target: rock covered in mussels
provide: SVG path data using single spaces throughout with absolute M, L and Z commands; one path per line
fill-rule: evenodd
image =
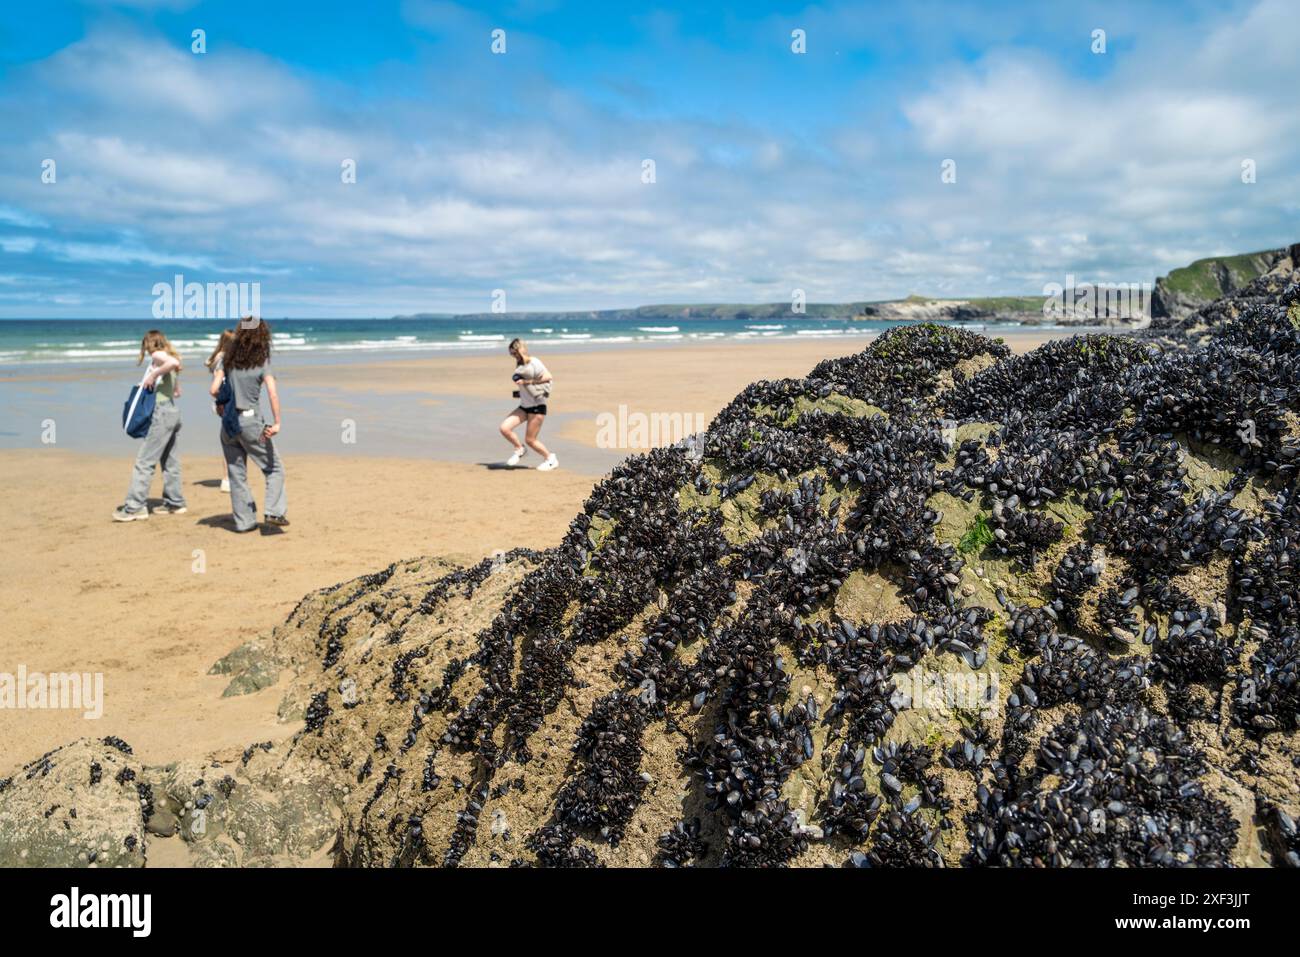
M 46 753 L 0 781 L 0 867 L 141 867 L 145 862 L 145 818 L 149 810 L 150 792 L 138 774 L 140 767 L 128 744 L 111 737 L 96 741 L 82 738 Z
M 1216 321 L 1142 337 L 1083 336 L 1051 343 L 1022 357 L 972 332 L 926 325 L 887 332 L 860 354 L 819 364 L 806 379 L 753 383 L 720 413 L 701 440 L 627 459 L 597 486 L 560 546 L 455 568 L 418 560 L 309 596 L 274 635 L 238 650 L 223 665 L 237 691 L 289 673 L 281 715 L 306 727 L 258 761 L 310 785 L 337 817 L 336 862 L 370 866 L 1295 866 L 1300 795 L 1300 458 L 1300 287 L 1275 275 L 1216 308 Z M 235 863 L 258 860 L 236 841 Z

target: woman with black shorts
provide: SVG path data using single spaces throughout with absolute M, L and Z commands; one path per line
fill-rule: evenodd
M 508 467 L 515 467 L 530 448 L 544 459 L 537 467 L 537 471 L 549 471 L 558 467 L 558 459 L 545 446 L 538 437 L 547 412 L 547 402 L 550 392 L 552 377 L 540 359 L 529 355 L 526 343 L 517 338 L 510 342 L 508 350 L 517 363 L 512 377 L 520 403 L 499 425 L 500 433 L 514 446 L 514 451 L 504 464 Z M 526 421 L 525 444 L 521 444 L 515 434 L 515 429 Z

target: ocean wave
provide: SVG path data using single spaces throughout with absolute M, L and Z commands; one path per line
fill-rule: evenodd
M 139 353 L 138 347 L 129 349 L 66 349 L 58 351 L 52 354 L 59 357 L 74 359 L 81 358 L 116 357 L 137 357 Z
M 313 332 L 306 324 L 297 324 L 274 333 L 273 349 L 287 358 L 318 356 L 332 361 L 353 351 L 359 355 L 492 351 L 501 347 L 511 334 L 465 328 L 463 332 L 434 325 L 431 329 L 404 324 L 388 329 L 378 322 L 351 328 L 315 323 Z M 530 331 L 535 342 L 559 349 L 596 349 L 607 346 L 730 340 L 829 338 L 861 335 L 875 329 L 851 328 L 806 328 L 804 322 L 728 324 L 723 328 L 712 322 L 683 321 L 675 324 L 612 323 L 596 327 L 533 326 Z M 0 324 L 0 363 L 7 368 L 28 365 L 122 365 L 132 363 L 138 355 L 139 340 L 129 335 L 129 327 L 112 327 L 101 330 L 69 329 L 66 340 L 59 340 L 58 328 L 41 329 L 31 336 L 5 336 L 7 330 Z M 210 352 L 220 333 L 179 327 L 172 342 L 191 368 Z

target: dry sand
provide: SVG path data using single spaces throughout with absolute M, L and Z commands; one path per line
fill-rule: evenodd
M 207 668 L 226 651 L 280 622 L 306 592 L 383 568 L 400 557 L 455 553 L 471 561 L 524 542 L 541 548 L 556 544 L 591 487 L 591 478 L 570 473 L 488 472 L 476 466 L 426 461 L 303 457 L 287 462 L 292 525 L 279 534 L 235 534 L 228 525 L 229 497 L 219 491 L 216 457 L 192 458 L 185 474 L 188 515 L 153 515 L 148 521 L 120 525 L 108 519 L 129 473 L 130 459 L 71 454 L 50 450 L 0 453 L 0 477 L 11 505 L 0 566 L 4 584 L 0 613 L 5 623 L 0 671 L 104 673 L 104 717 L 90 721 L 73 711 L 0 711 L 0 777 L 14 765 L 78 735 L 119 735 L 152 762 L 283 735 L 275 723 L 274 695 L 220 699 L 224 678 L 206 676 Z M 196 571 L 196 550 L 201 550 L 205 571 Z M 259 475 L 252 485 L 260 499 Z
M 549 474 L 488 469 L 469 463 L 305 455 L 287 458 L 291 527 L 280 533 L 233 534 L 227 523 L 228 498 L 219 491 L 220 466 L 215 447 L 210 455 L 187 452 L 183 471 L 190 512 L 121 526 L 108 520 L 128 482 L 132 454 L 110 457 L 46 448 L 0 452 L 0 480 L 10 508 L 0 563 L 0 672 L 103 672 L 104 717 L 88 721 L 75 710 L 0 710 L 0 776 L 50 748 L 80 736 L 120 735 L 151 764 L 287 734 L 275 721 L 277 691 L 223 700 L 224 678 L 206 675 L 210 664 L 236 645 L 279 624 L 305 593 L 383 568 L 394 560 L 432 553 L 477 560 L 499 549 L 556 545 L 598 476 L 565 469 Z M 568 438 L 594 445 L 597 415 L 625 404 L 630 411 L 701 413 L 706 421 L 751 380 L 805 375 L 819 360 L 863 348 L 866 339 L 642 348 L 546 355 L 565 408 L 585 415 L 569 422 Z M 501 394 L 502 357 L 458 356 L 327 367 L 298 366 L 294 379 L 336 387 L 489 396 Z M 1009 333 L 1008 344 L 1022 352 L 1051 337 L 1049 333 Z M 254 476 L 254 492 L 261 499 L 261 476 Z

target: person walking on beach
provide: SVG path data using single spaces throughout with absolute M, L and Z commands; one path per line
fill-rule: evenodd
M 515 395 L 519 398 L 519 404 L 500 424 L 499 429 L 504 438 L 514 446 L 514 451 L 504 464 L 508 467 L 515 467 L 530 448 L 544 459 L 537 467 L 537 471 L 549 471 L 558 467 L 557 457 L 547 449 L 538 437 L 547 413 L 547 403 L 551 389 L 552 377 L 540 359 L 530 356 L 525 342 L 515 337 L 509 344 L 509 351 L 516 362 L 516 368 L 512 378 L 516 385 Z M 514 429 L 526 422 L 525 445 L 520 443 Z
M 222 374 L 224 355 L 234 337 L 234 329 L 227 329 L 222 331 L 215 347 L 204 364 L 211 374 L 209 393 L 215 399 L 224 378 Z M 229 478 L 223 474 L 220 485 L 220 490 L 225 493 L 230 492 Z M 217 415 L 217 408 L 214 401 L 213 410 Z
M 163 504 L 154 511 L 164 514 L 184 514 L 187 510 L 182 485 L 181 468 L 177 444 L 181 423 L 180 410 L 175 401 L 180 395 L 179 373 L 182 367 L 181 359 L 165 335 L 160 330 L 150 330 L 143 336 L 137 366 L 149 358 L 151 365 L 142 381 L 142 387 L 155 393 L 155 405 L 149 428 L 138 452 L 125 502 L 112 515 L 114 521 L 125 522 L 149 519 L 147 499 L 155 468 L 160 467 L 163 475 Z
M 238 425 L 237 434 L 230 435 L 223 420 L 221 440 L 227 466 L 234 522 L 237 532 L 247 532 L 257 527 L 257 507 L 248 483 L 247 464 L 250 458 L 265 475 L 266 491 L 264 518 L 266 524 L 280 527 L 287 526 L 284 464 L 272 441 L 281 429 L 280 403 L 275 379 L 268 369 L 271 349 L 271 330 L 263 320 L 250 318 L 241 321 L 222 359 L 221 377 L 229 386 Z M 264 389 L 268 398 L 273 420 L 270 425 L 265 422 L 261 408 L 261 397 Z M 218 411 L 224 413 L 226 408 L 218 405 Z

